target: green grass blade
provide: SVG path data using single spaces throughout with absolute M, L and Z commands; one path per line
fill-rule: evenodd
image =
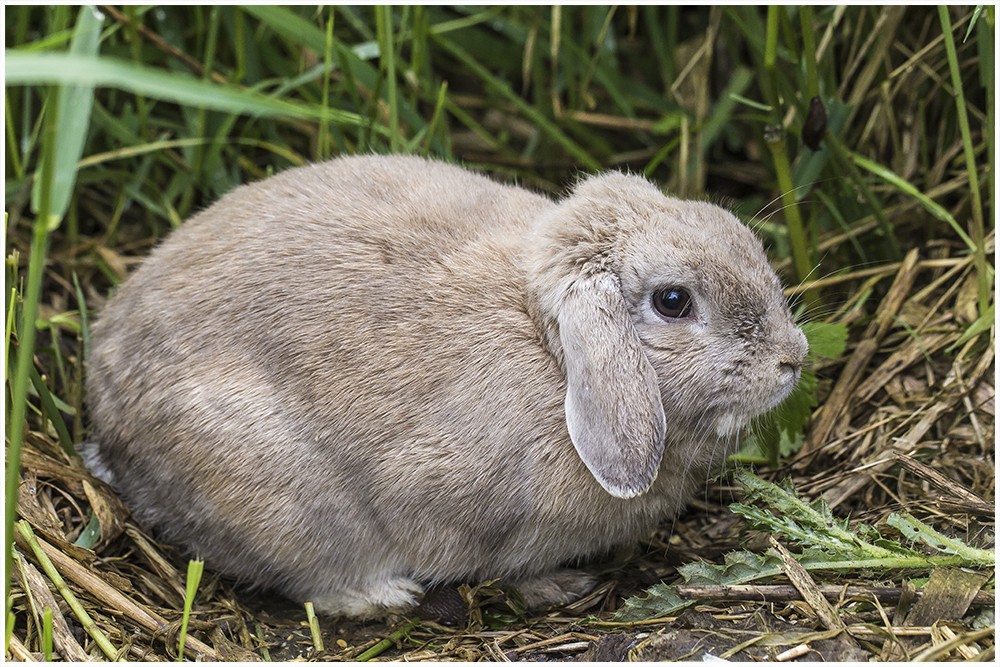
M 89 634 L 107 658 L 114 661 L 117 657 L 118 652 L 91 617 L 67 584 L 39 543 L 28 523 L 22 520 L 18 522 L 17 529 L 32 551 L 36 560 L 76 617 L 85 631 Z
M 326 46 L 326 36 L 323 30 L 284 7 L 254 5 L 242 7 L 245 11 L 287 38 L 318 53 L 324 53 Z M 359 82 L 370 90 L 377 89 L 378 71 L 364 59 L 380 57 L 379 44 L 361 44 L 348 49 L 334 37 L 334 48 L 338 57 L 344 60 L 348 68 L 340 67 L 348 74 L 345 69 L 350 68 L 350 75 L 357 78 Z M 404 100 L 400 100 L 398 111 L 407 125 L 415 132 L 423 128 L 424 122 L 421 116 Z M 376 125 L 375 129 L 381 134 L 388 135 L 388 129 Z M 355 125 L 364 126 L 366 121 L 359 116 Z M 337 121 L 337 116 L 332 114 L 332 120 Z
M 781 112 L 777 83 L 777 45 L 780 7 L 776 5 L 769 5 L 767 13 L 767 19 L 766 38 L 764 50 L 764 79 L 763 85 L 768 103 L 771 105 L 777 121 Z
M 966 107 L 964 89 L 950 20 L 947 6 L 938 5 L 938 9 L 948 60 L 951 78 L 955 93 L 955 101 L 965 160 L 972 203 L 972 241 L 974 245 L 975 263 L 979 280 L 978 302 L 979 312 L 984 312 L 988 306 L 991 295 L 992 279 L 989 273 L 985 252 L 983 209 L 979 183 L 979 177 Z
M 399 101 L 397 97 L 397 81 L 395 63 L 395 50 L 393 46 L 393 31 L 392 8 L 386 5 L 381 5 L 376 8 L 376 27 L 379 41 L 381 66 L 384 70 L 387 92 L 387 102 L 389 109 L 389 127 L 390 149 L 394 154 L 399 152 L 401 139 L 399 132 Z
M 5 641 L 4 645 L 5 649 L 5 653 L 9 651 L 10 641 L 16 620 L 15 616 L 12 612 L 8 612 L 6 615 L 7 622 L 5 628 Z
M 980 81 L 986 92 L 987 116 L 985 128 L 988 139 L 987 143 L 989 168 L 988 173 L 989 200 L 991 208 L 995 209 L 995 172 L 996 168 L 995 153 L 995 138 L 996 132 L 995 109 L 995 33 L 994 29 L 995 7 L 987 7 L 985 19 L 977 23 L 977 45 L 979 57 L 980 75 Z
M 50 421 L 57 431 L 59 442 L 64 451 L 71 456 L 76 453 L 70 435 L 54 398 L 49 391 L 33 363 L 29 371 L 32 383 L 47 414 Z M 70 407 L 61 401 L 64 407 Z
M 891 170 L 856 153 L 849 153 L 849 157 L 854 163 L 886 181 L 902 192 L 914 198 L 929 212 L 935 217 L 949 224 L 971 251 L 976 252 L 975 244 L 961 226 L 949 212 L 907 181 L 896 174 Z
M 420 624 L 420 619 L 415 617 L 407 622 L 387 638 L 385 638 L 353 659 L 359 662 L 366 662 L 379 655 L 406 637 L 406 635 Z
M 359 126 L 364 122 L 357 114 L 271 98 L 233 87 L 207 83 L 183 74 L 168 73 L 156 68 L 137 66 L 129 62 L 107 57 L 87 58 L 64 54 L 24 54 L 7 50 L 5 54 L 5 75 L 7 85 L 64 84 L 76 83 L 112 87 L 179 104 L 233 113 L 250 114 L 261 117 L 285 117 L 315 119 L 329 118 L 336 122 Z
M 285 7 L 249 5 L 241 8 L 274 30 L 297 43 L 307 47 L 318 53 L 324 53 L 326 46 L 326 34 L 319 27 Z
M 81 532 L 74 545 L 87 549 L 92 549 L 96 546 L 100 539 L 100 531 L 101 533 L 100 521 L 96 513 L 92 513 L 91 517 L 86 526 Z
M 321 104 L 325 110 L 329 108 L 330 100 L 330 79 L 333 66 L 333 52 L 334 48 L 333 35 L 333 30 L 335 22 L 335 14 L 334 9 L 331 5 L 328 9 L 328 17 L 326 23 L 323 68 L 324 68 L 323 77 Z M 319 133 L 317 143 L 317 158 L 321 160 L 329 159 L 332 155 L 332 142 L 329 121 L 322 121 L 319 126 Z
M 10 420 L 7 424 L 8 451 L 5 484 L 5 597 L 8 613 L 11 605 L 10 587 L 13 568 L 12 553 L 14 524 L 17 516 L 17 496 L 28 396 L 28 386 L 33 365 L 37 318 L 42 288 L 42 281 L 48 245 L 48 229 L 46 222 L 50 217 L 50 207 L 55 161 L 55 142 L 57 129 L 59 88 L 52 88 L 48 96 L 47 113 L 44 119 L 43 148 L 39 209 L 34 222 L 29 258 L 27 283 L 22 308 L 23 330 L 19 332 L 17 365 L 11 389 Z
M 51 662 L 53 658 L 53 613 L 51 607 L 45 607 L 43 613 L 42 636 L 42 651 L 45 662 Z
M 818 74 L 816 58 L 816 49 L 814 27 L 814 17 L 812 7 L 808 5 L 798 7 L 803 40 L 803 56 L 806 67 L 806 78 L 808 89 L 807 100 L 820 95 Z
M 799 281 L 804 281 L 812 271 L 814 264 L 810 255 L 803 224 L 797 201 L 784 139 L 780 133 L 779 129 L 766 136 L 767 145 L 772 155 L 779 188 L 782 197 L 789 238 L 792 248 L 793 261 L 796 268 L 796 274 Z
M 178 645 L 178 661 L 182 661 L 184 654 L 184 645 L 186 640 L 187 628 L 194 600 L 204 569 L 204 561 L 195 559 L 189 561 L 186 582 L 186 589 L 182 622 L 179 634 Z
M 435 134 L 442 118 L 447 99 L 447 81 L 442 81 L 432 117 L 427 129 L 426 140 L 423 155 L 427 158 L 430 154 L 431 148 L 435 141 Z M 450 149 L 444 148 L 446 154 L 450 153 Z
M 435 35 L 439 35 L 458 30 L 469 28 L 476 25 L 488 22 L 495 18 L 503 12 L 505 8 L 502 6 L 493 6 L 481 12 L 462 18 L 444 21 L 430 26 L 428 30 L 429 34 Z
M 466 51 L 459 46 L 440 36 L 434 36 L 434 40 L 466 66 L 474 74 L 508 101 L 515 105 L 542 132 L 548 135 L 586 168 L 595 171 L 601 170 L 601 164 L 571 139 L 557 126 L 542 115 L 537 108 L 532 106 L 513 90 L 509 84 L 496 78 L 489 70 L 479 63 Z
M 93 100 L 93 85 L 64 86 L 60 95 L 58 115 L 59 123 L 56 133 L 56 142 L 54 175 L 48 212 L 49 219 L 46 223 L 50 231 L 58 227 L 68 208 L 76 176 L 75 167 L 83 152 L 90 121 L 90 111 Z M 80 10 L 69 51 L 71 55 L 83 58 L 93 58 L 97 53 L 104 16 L 90 6 L 83 6 Z M 40 207 L 41 187 L 37 178 L 32 193 L 32 209 L 37 213 Z
M 703 153 L 707 152 L 727 125 L 731 122 L 733 114 L 738 104 L 740 95 L 749 87 L 753 80 L 753 72 L 748 68 L 737 66 L 718 101 L 714 106 L 699 133 L 699 150 Z
M 828 131 L 824 136 L 825 144 L 831 148 L 832 153 L 858 189 L 864 199 L 871 208 L 885 239 L 888 244 L 890 257 L 898 261 L 903 256 L 893 227 L 885 214 L 882 205 L 861 176 L 856 164 L 852 160 L 853 156 L 843 144 L 835 133 Z M 869 162 L 871 164 L 894 176 L 890 170 L 886 170 L 875 163 Z
M 325 649 L 320 625 L 317 617 L 315 613 L 313 602 L 306 602 L 305 607 L 307 616 L 307 620 L 310 630 L 315 650 L 318 653 L 323 652 Z
M 272 660 L 267 645 L 263 628 L 259 622 L 255 622 L 256 637 L 259 641 L 260 646 L 259 651 L 264 662 L 272 662 Z
M 963 39 L 963 42 L 967 41 L 978 21 L 984 9 L 984 5 L 977 5 L 970 20 L 966 33 Z
M 24 171 L 19 155 L 19 149 L 16 134 L 16 125 L 14 121 L 10 97 L 5 95 L 5 119 L 7 144 L 7 155 L 10 160 L 16 180 L 23 177 Z
M 948 347 L 945 351 L 950 353 L 972 338 L 976 336 L 988 333 L 995 323 L 995 304 L 991 303 L 987 308 L 965 331 L 960 338 Z
M 14 323 L 16 310 L 17 290 L 14 284 L 14 280 L 7 284 L 11 285 L 8 295 L 9 299 L 6 311 L 5 328 L 5 376 L 6 374 L 6 369 L 9 368 L 9 358 L 11 341 L 14 333 Z M 5 212 L 5 223 L 7 214 Z

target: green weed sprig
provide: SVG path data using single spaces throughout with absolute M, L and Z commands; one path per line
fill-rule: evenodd
M 992 568 L 995 564 L 995 552 L 975 548 L 942 535 L 914 517 L 904 514 L 892 514 L 886 523 L 901 532 L 907 540 L 921 543 L 936 553 L 929 555 L 882 535 L 873 528 L 859 523 L 852 531 L 847 520 L 838 521 L 823 500 L 807 503 L 799 497 L 789 482 L 780 485 L 765 481 L 744 469 L 736 472 L 735 477 L 743 488 L 748 504 L 732 503 L 730 509 L 746 519 L 754 527 L 783 537 L 801 546 L 803 552 L 794 557 L 808 570 L 858 571 L 862 570 L 886 573 L 904 571 L 924 571 L 940 566 Z M 743 551 L 726 554 L 722 565 L 694 561 L 677 569 L 687 585 L 740 585 L 782 574 L 781 557 L 769 550 L 763 555 Z M 636 622 L 671 615 L 697 601 L 680 597 L 671 586 L 661 583 L 647 590 L 645 597 L 631 597 L 615 615 L 615 622 Z M 757 501 L 765 507 L 749 504 Z

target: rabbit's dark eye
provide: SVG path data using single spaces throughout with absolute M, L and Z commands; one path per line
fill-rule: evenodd
M 693 302 L 690 294 L 686 289 L 679 287 L 672 287 L 652 293 L 652 305 L 659 315 L 665 318 L 678 319 L 688 317 L 693 313 Z

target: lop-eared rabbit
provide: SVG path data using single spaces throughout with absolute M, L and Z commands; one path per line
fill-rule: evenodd
M 711 470 L 737 447 L 748 423 L 788 397 L 798 379 L 807 348 L 758 239 L 736 217 L 713 205 L 669 198 L 643 178 L 614 172 L 585 178 L 559 202 L 451 165 L 412 157 L 362 156 L 293 169 L 232 192 L 170 234 L 117 291 L 94 327 L 88 386 L 93 431 L 87 457 L 92 468 L 117 487 L 141 524 L 239 581 L 276 590 L 328 613 L 370 618 L 417 603 L 426 584 L 495 579 L 519 588 L 531 607 L 569 600 L 586 591 L 589 577 L 561 566 L 640 538 L 681 508 Z

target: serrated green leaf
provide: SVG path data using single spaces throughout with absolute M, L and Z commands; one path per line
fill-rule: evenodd
M 977 549 L 957 540 L 947 537 L 910 515 L 893 513 L 887 518 L 886 523 L 899 531 L 908 539 L 915 542 L 920 542 L 941 553 L 957 555 L 967 559 L 976 564 L 991 565 L 995 564 L 995 551 Z
M 678 569 L 686 584 L 693 585 L 737 585 L 780 574 L 780 559 L 770 556 L 762 556 L 746 551 L 726 553 L 724 565 L 718 565 L 702 561 L 685 564 Z M 635 622 L 663 617 L 674 613 L 694 603 L 695 600 L 684 599 L 676 594 L 674 587 L 661 583 L 648 589 L 646 597 L 635 596 L 626 600 L 623 606 L 614 616 L 616 622 Z
M 892 552 L 897 555 L 907 557 L 919 556 L 919 553 L 907 548 L 892 540 L 879 537 L 878 539 L 873 540 L 873 543 L 882 548 Z
M 646 597 L 635 596 L 626 600 L 624 604 L 615 614 L 613 618 L 617 622 L 638 622 L 670 615 L 694 603 L 696 600 L 686 600 L 677 595 L 673 587 L 660 583 L 648 589 Z
M 744 581 L 748 577 L 758 573 L 758 568 L 754 564 L 741 562 L 731 563 L 721 566 L 706 562 L 696 562 L 684 566 L 683 575 L 687 584 L 694 585 L 722 585 L 726 582 L 730 584 Z
M 762 556 L 746 551 L 728 552 L 724 557 L 724 565 L 717 565 L 709 562 L 699 561 L 683 565 L 677 569 L 688 585 L 737 585 L 780 573 L 779 560 L 771 556 Z
M 789 517 L 779 517 L 766 510 L 735 503 L 729 506 L 733 512 L 747 519 L 752 525 L 765 531 L 781 535 L 795 542 L 819 547 L 841 555 L 846 558 L 855 558 L 864 556 L 864 551 L 858 547 L 854 540 L 845 541 L 837 534 L 832 535 L 827 531 L 814 529 L 809 526 L 802 526 Z
M 784 531 L 807 544 L 819 544 L 839 552 L 846 558 L 879 558 L 891 555 L 888 551 L 865 540 L 849 530 L 849 523 L 840 524 L 833 516 L 826 503 L 820 499 L 811 504 L 800 499 L 790 481 L 781 486 L 763 480 L 746 470 L 739 470 L 734 474 L 737 480 L 743 487 L 748 501 L 760 499 L 781 513 L 785 518 L 775 526 L 784 526 Z

